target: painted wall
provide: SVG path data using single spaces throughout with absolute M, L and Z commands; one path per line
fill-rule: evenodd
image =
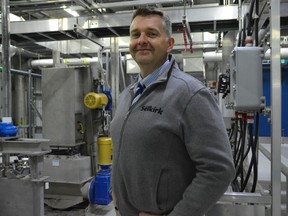
M 287 64 L 283 64 L 281 65 L 282 71 L 281 70 L 282 84 L 282 132 L 281 130 L 282 137 L 288 137 L 288 66 Z M 270 107 L 271 105 L 271 97 L 270 68 L 270 64 L 264 64 L 263 67 L 263 94 L 266 98 L 266 106 Z M 269 122 L 268 124 L 268 118 L 270 118 L 270 114 L 265 116 L 262 113 L 260 116 L 259 137 L 269 137 L 271 133 L 271 127 Z

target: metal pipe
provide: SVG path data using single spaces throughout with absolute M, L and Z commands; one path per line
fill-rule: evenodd
M 259 26 L 258 27 L 259 23 L 259 0 L 256 0 L 255 3 L 255 22 L 254 26 L 255 32 L 254 30 L 255 34 L 255 46 L 258 46 L 259 42 L 258 36 L 258 32 Z
M 13 106 L 12 108 L 14 124 L 17 125 L 18 129 L 18 136 L 21 137 L 27 137 L 27 132 L 26 128 L 21 127 L 27 123 L 27 100 L 25 86 L 26 88 L 26 82 L 25 77 L 21 76 L 14 76 L 12 85 L 14 86 L 13 97 L 12 95 L 13 100 L 12 102 Z
M 125 78 L 125 74 L 122 61 L 121 58 L 121 53 L 119 53 L 119 60 L 120 68 L 121 76 L 123 84 L 123 88 L 126 88 L 127 87 Z
M 242 26 L 242 0 L 239 0 L 238 3 L 238 17 L 239 23 L 238 21 L 239 25 L 239 32 L 241 32 Z
M 221 53 L 217 52 L 206 52 L 204 53 L 203 54 L 203 61 L 206 62 L 221 62 L 223 60 L 222 57 L 222 53 L 220 52 Z
M 32 73 L 26 72 L 28 71 L 24 71 L 13 69 L 11 69 L 11 72 L 16 74 L 21 75 L 29 76 L 31 73 L 32 78 L 33 77 L 41 78 L 43 76 L 40 74 Z
M 29 124 L 28 131 L 28 138 L 33 138 L 32 135 L 32 108 L 31 104 L 32 100 L 32 78 L 31 71 L 29 71 L 28 86 L 28 97 L 27 95 L 28 99 L 28 126 Z
M 270 13 L 271 27 L 270 31 L 271 51 L 272 55 L 271 56 L 271 106 L 271 157 L 271 181 L 272 187 L 271 191 L 272 195 L 272 205 L 271 216 L 277 216 L 281 215 L 281 107 L 282 103 L 281 98 L 282 98 L 281 85 L 281 76 L 280 53 L 280 0 L 276 0 L 270 5 L 271 9 Z
M 204 53 L 203 54 L 203 61 L 205 62 L 222 61 L 222 53 L 210 52 L 206 52 Z M 288 59 L 288 48 L 281 48 L 280 51 L 280 58 L 283 59 Z M 264 57 L 265 60 L 269 60 L 271 57 L 271 49 L 268 49 L 265 54 Z
M 111 47 L 109 67 L 109 72 L 111 76 L 111 88 L 113 89 L 112 94 L 112 110 L 115 110 L 116 106 L 117 108 L 119 93 L 120 93 L 119 84 L 119 42 L 118 38 L 114 37 L 115 38 L 111 38 Z M 114 115 L 114 113 L 111 114 Z
M 280 51 L 280 58 L 283 59 L 288 59 L 288 48 L 281 48 Z M 271 57 L 271 49 L 270 49 L 266 51 L 264 58 L 266 59 L 270 59 Z
M 98 57 L 93 57 L 95 58 L 72 58 L 62 59 L 61 62 L 70 66 L 86 65 L 92 62 L 98 62 Z M 36 59 L 34 60 L 29 60 L 28 63 L 29 67 L 33 69 L 37 69 L 43 67 L 53 67 L 53 59 Z
M 2 0 L 2 22 L 1 20 L 2 26 L 2 65 L 3 63 L 2 81 L 3 95 L 2 97 L 4 105 L 3 106 L 3 111 L 2 115 L 5 116 L 11 116 L 12 112 L 12 105 L 11 82 L 11 74 L 10 70 L 11 66 L 10 53 L 10 24 L 9 13 L 10 15 L 9 8 L 9 0 Z

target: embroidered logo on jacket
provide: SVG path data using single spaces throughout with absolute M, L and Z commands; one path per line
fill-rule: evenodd
M 154 106 L 155 107 L 149 106 L 142 106 L 140 111 L 147 111 L 155 113 L 162 115 L 163 111 L 162 108 L 158 108 Z

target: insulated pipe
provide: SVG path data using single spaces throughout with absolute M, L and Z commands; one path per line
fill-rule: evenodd
M 203 54 L 203 61 L 206 62 L 222 61 L 222 53 L 210 52 L 206 52 L 204 53 Z M 288 59 L 288 48 L 281 48 L 280 51 L 280 58 L 283 59 Z M 271 56 L 271 49 L 270 49 L 266 51 L 264 58 L 265 60 L 269 60 Z
M 66 64 L 70 66 L 74 66 L 83 65 L 89 64 L 93 62 L 98 62 L 98 57 L 94 57 L 96 58 L 71 58 L 63 59 L 62 58 L 61 63 Z M 33 69 L 35 69 L 43 67 L 53 67 L 53 59 L 37 59 L 35 60 L 29 60 L 28 62 L 28 66 Z
M 283 59 L 288 59 L 288 48 L 281 48 L 280 51 L 280 58 Z M 270 49 L 268 50 L 267 50 L 265 54 L 264 59 L 269 60 L 271 56 L 271 49 Z
M 83 65 L 88 64 L 92 62 L 98 62 L 98 58 L 97 57 L 95 58 L 77 58 L 65 59 L 64 58 L 63 63 L 71 66 Z M 53 67 L 53 59 L 39 59 L 35 60 L 30 60 L 28 63 L 29 67 L 33 69 L 44 67 Z M 203 61 L 206 62 L 217 62 L 222 61 L 222 53 L 220 52 L 207 52 L 203 53 Z M 288 59 L 288 48 L 281 48 L 281 59 Z M 270 59 L 270 53 L 270 49 L 266 51 L 264 59 Z M 34 75 L 32 72 L 32 76 Z
M 207 52 L 203 53 L 203 61 L 206 62 L 218 62 L 222 61 L 222 53 L 216 52 L 218 53 L 214 52 Z
M 66 64 L 70 66 L 76 66 L 88 64 L 94 62 L 98 62 L 98 58 L 97 57 L 95 58 L 73 58 L 63 59 L 62 63 Z M 28 66 L 33 69 L 36 69 L 44 67 L 53 67 L 53 59 L 37 59 L 35 60 L 29 60 L 28 62 Z M 222 53 L 211 52 L 207 52 L 203 54 L 204 61 L 222 61 Z
M 3 94 L 1 100 L 3 99 L 3 107 L 4 107 L 2 115 L 5 116 L 11 116 L 12 112 L 12 107 L 11 80 L 11 74 L 10 70 L 11 66 L 10 53 L 10 26 L 9 13 L 10 15 L 9 6 L 9 0 L 2 0 L 2 53 L 2 61 L 3 67 L 2 80 L 1 87 L 4 89 Z

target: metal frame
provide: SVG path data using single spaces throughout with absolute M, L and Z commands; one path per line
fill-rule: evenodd
M 0 204 L 1 212 L 8 216 L 13 215 L 18 209 L 22 210 L 27 206 L 31 206 L 30 200 L 33 200 L 33 207 L 28 209 L 24 212 L 20 212 L 25 216 L 44 216 L 44 181 L 50 177 L 42 175 L 43 171 L 43 165 L 44 155 L 51 152 L 48 141 L 50 141 L 46 139 L 24 139 L 0 138 L 0 150 L 8 159 L 11 154 L 23 154 L 29 156 L 30 172 L 30 178 L 26 179 L 18 178 L 20 179 L 10 179 L 5 176 L 6 169 L 8 166 L 5 167 L 3 173 L 4 177 L 0 177 L 0 182 L 2 186 L 6 185 L 10 187 L 0 189 L 7 192 L 6 196 L 2 196 Z M 17 194 L 23 192 L 24 192 L 32 188 L 32 194 L 28 194 L 32 196 L 25 199 Z M 16 191 L 12 188 L 16 187 Z M 15 198 L 19 197 L 21 200 Z
M 280 0 L 274 0 L 272 4 L 270 4 L 271 10 L 270 18 L 271 22 L 270 34 L 271 50 L 271 106 L 272 104 L 271 111 L 271 149 L 271 172 L 272 194 L 272 216 L 277 216 L 281 215 L 281 93 L 281 74 L 280 51 Z
M 66 18 L 57 19 L 41 20 L 36 20 L 20 22 L 11 22 L 11 34 L 16 34 L 35 33 L 44 32 L 67 31 L 73 31 L 76 23 L 83 29 L 111 28 L 120 27 L 129 27 L 131 20 L 131 11 L 126 12 L 110 14 L 97 15 L 97 17 L 88 17 Z M 238 5 L 227 5 L 225 6 L 217 6 L 190 8 L 186 8 L 186 16 L 190 23 L 193 22 L 219 21 L 228 20 L 238 20 Z M 182 17 L 184 14 L 183 7 L 176 7 L 174 8 L 163 8 L 163 9 L 171 19 L 171 23 L 182 23 Z M 243 13 L 247 7 L 243 5 Z M 2 32 L 0 29 L 0 35 Z

